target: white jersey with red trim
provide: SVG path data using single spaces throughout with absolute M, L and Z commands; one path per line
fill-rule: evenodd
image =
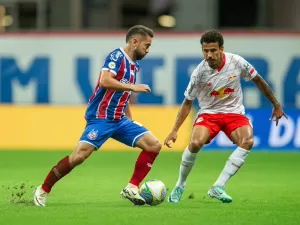
M 245 114 L 245 109 L 243 103 L 243 97 L 240 78 L 241 78 L 247 81 L 251 80 L 258 74 L 254 67 L 250 64 L 242 57 L 238 55 L 230 53 L 223 53 L 224 64 L 218 69 L 212 69 L 204 59 L 192 73 L 188 86 L 184 94 L 186 99 L 191 100 L 198 99 L 200 109 L 198 114 L 209 113 L 209 114 L 224 113 L 228 113 Z

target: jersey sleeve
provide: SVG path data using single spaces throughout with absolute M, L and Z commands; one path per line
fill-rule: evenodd
M 124 56 L 122 52 L 118 49 L 112 52 L 107 56 L 104 64 L 102 68 L 102 71 L 107 71 L 111 72 L 116 75 L 117 75 L 118 72 L 122 63 Z
M 197 83 L 197 79 L 200 75 L 201 72 L 200 69 L 199 70 L 201 64 L 199 64 L 193 72 L 190 78 L 189 84 L 188 85 L 186 89 L 184 94 L 185 98 L 189 100 L 193 100 L 197 97 L 198 93 Z
M 241 79 L 242 77 L 245 81 L 249 81 L 253 79 L 257 74 L 257 72 L 255 68 L 248 62 L 243 58 L 241 57 L 240 61 L 241 71 Z

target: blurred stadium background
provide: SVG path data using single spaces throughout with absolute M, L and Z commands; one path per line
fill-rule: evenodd
M 0 148 L 5 149 L 72 149 L 77 141 L 84 126 L 83 114 L 85 105 L 94 87 L 104 58 L 112 49 L 124 45 L 124 33 L 131 25 L 144 24 L 154 29 L 156 33 L 151 53 L 145 60 L 141 61 L 141 72 L 137 81 L 148 83 L 153 90 L 152 94 L 134 96 L 135 107 L 134 118 L 148 127 L 163 141 L 171 128 L 174 120 L 191 72 L 201 59 L 201 47 L 199 43 L 200 33 L 207 29 L 216 28 L 224 32 L 225 40 L 225 50 L 242 55 L 254 65 L 262 76 L 268 81 L 290 118 L 288 121 L 282 120 L 278 129 L 268 121 L 271 111 L 271 107 L 267 100 L 261 95 L 251 83 L 244 83 L 244 95 L 247 112 L 255 127 L 256 143 L 255 149 L 286 149 L 298 151 L 300 144 L 300 122 L 297 109 L 300 105 L 299 91 L 300 47 L 299 33 L 300 25 L 300 17 L 296 9 L 300 7 L 298 0 L 289 0 L 283 5 L 277 0 L 248 1 L 243 8 L 240 1 L 204 0 L 199 1 L 189 0 L 147 0 L 134 2 L 126 0 L 0 0 L 0 16 L 1 26 L 0 43 L 1 49 L 0 80 L 1 126 L 2 124 Z M 189 139 L 191 118 L 181 130 L 181 135 L 174 149 L 179 150 L 184 148 Z M 219 149 L 227 149 L 234 146 L 222 135 L 206 148 Z M 129 149 L 110 141 L 103 149 Z M 16 132 L 21 133 L 16 140 Z
M 0 0 L 0 150 L 0 156 L 4 162 L 2 172 L 4 186 L 22 180 L 29 180 L 34 185 L 39 184 L 50 168 L 62 155 L 70 153 L 77 143 L 85 124 L 84 117 L 85 105 L 96 83 L 99 72 L 106 55 L 114 48 L 124 46 L 126 30 L 132 25 L 141 24 L 154 28 L 155 36 L 150 54 L 141 62 L 141 72 L 136 81 L 146 83 L 153 89 L 151 94 L 134 95 L 133 118 L 147 127 L 163 142 L 171 129 L 192 70 L 202 60 L 201 47 L 199 41 L 203 31 L 214 28 L 223 32 L 225 40 L 225 51 L 240 54 L 252 63 L 273 89 L 290 120 L 281 119 L 278 128 L 269 119 L 272 108 L 268 101 L 258 91 L 253 84 L 244 82 L 244 101 L 247 116 L 251 119 L 254 126 L 255 144 L 253 150 L 265 157 L 266 161 L 258 160 L 258 167 L 250 158 L 249 167 L 260 173 L 259 166 L 269 162 L 267 172 L 285 175 L 293 171 L 289 176 L 292 181 L 299 171 L 300 145 L 300 119 L 299 115 L 300 99 L 300 81 L 299 77 L 300 65 L 300 0 L 250 0 L 245 1 L 233 0 L 144 0 L 140 1 L 124 0 Z M 162 152 L 170 152 L 175 156 L 169 157 L 163 155 L 156 168 L 163 168 L 165 163 L 172 164 L 169 176 L 162 175 L 155 167 L 149 176 L 156 176 L 172 186 L 176 180 L 180 153 L 186 146 L 190 137 L 193 115 L 191 115 L 180 130 L 178 140 L 171 150 L 164 148 Z M 221 170 L 227 158 L 227 150 L 233 150 L 234 146 L 221 133 L 212 143 L 204 148 L 207 166 L 214 164 L 214 159 L 224 156 L 212 177 L 205 179 L 210 185 Z M 132 151 L 132 149 L 113 141 L 108 141 L 100 151 Z M 118 191 L 127 179 L 135 159 L 134 153 L 127 153 L 131 161 L 122 168 L 129 172 L 123 175 L 126 179 L 117 187 Z M 257 177 L 252 174 L 251 179 L 256 185 L 278 184 L 279 180 L 272 177 L 264 183 L 262 179 L 256 182 Z M 22 175 L 15 171 L 14 176 L 8 176 L 5 171 L 10 171 L 15 164 L 24 170 Z M 27 164 L 43 160 L 43 156 L 47 158 L 46 165 L 35 167 Z M 198 187 L 205 192 L 209 186 L 201 187 L 195 176 L 193 188 Z M 296 188 L 291 195 L 291 199 L 300 199 Z M 283 197 L 284 188 L 291 187 L 291 182 L 279 188 Z M 278 223 L 274 220 L 271 224 L 292 224 L 298 220 L 292 219 L 287 223 Z M 295 159 L 292 170 L 287 169 L 291 159 Z M 248 217 L 242 217 L 249 223 L 227 223 L 230 224 L 252 224 Z M 248 180 L 246 163 L 243 179 Z M 113 165 L 101 165 L 102 170 Z M 275 167 L 278 165 L 284 166 L 285 170 Z M 259 220 L 253 224 L 266 224 Z M 38 171 L 30 178 L 32 170 Z M 92 160 L 93 164 L 97 169 L 97 162 Z M 294 180 L 294 187 L 300 183 Z M 266 205 L 273 204 L 271 199 Z M 205 210 L 203 205 L 196 205 Z M 117 192 L 108 197 L 118 195 Z M 245 186 L 238 187 L 248 190 Z M 0 205 L 5 206 L 4 200 Z

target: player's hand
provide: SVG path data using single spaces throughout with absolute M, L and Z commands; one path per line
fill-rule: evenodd
M 176 131 L 172 131 L 167 137 L 164 142 L 164 145 L 168 146 L 166 147 L 172 148 L 171 143 L 171 142 L 175 143 L 177 138 L 177 133 Z
M 277 126 L 279 121 L 282 117 L 283 115 L 287 120 L 288 118 L 284 112 L 283 111 L 281 106 L 276 106 L 278 107 L 274 107 L 272 111 L 272 115 L 270 119 L 270 120 L 275 121 L 276 121 L 276 126 Z M 274 118 L 275 116 L 275 120 Z
M 152 91 L 151 90 L 149 86 L 145 84 L 135 84 L 137 85 L 133 85 L 133 92 L 147 93 Z

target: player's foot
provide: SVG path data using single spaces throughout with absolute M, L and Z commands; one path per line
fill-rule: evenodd
M 41 184 L 40 186 L 35 189 L 33 193 L 33 197 L 34 203 L 35 205 L 41 207 L 45 207 L 47 198 L 48 197 L 48 193 L 46 193 L 43 189 Z
M 171 203 L 177 203 L 179 202 L 184 191 L 184 188 L 179 187 L 175 187 L 172 191 L 168 199 L 168 202 Z
M 129 184 L 129 185 L 122 190 L 120 194 L 121 194 L 122 197 L 129 200 L 135 205 L 143 205 L 145 204 L 145 200 L 140 196 L 139 192 L 138 187 Z
M 226 188 L 218 186 L 214 186 L 208 191 L 208 195 L 213 198 L 215 198 L 219 200 L 224 203 L 230 203 L 232 202 L 232 198 L 228 195 L 226 194 L 225 189 Z

